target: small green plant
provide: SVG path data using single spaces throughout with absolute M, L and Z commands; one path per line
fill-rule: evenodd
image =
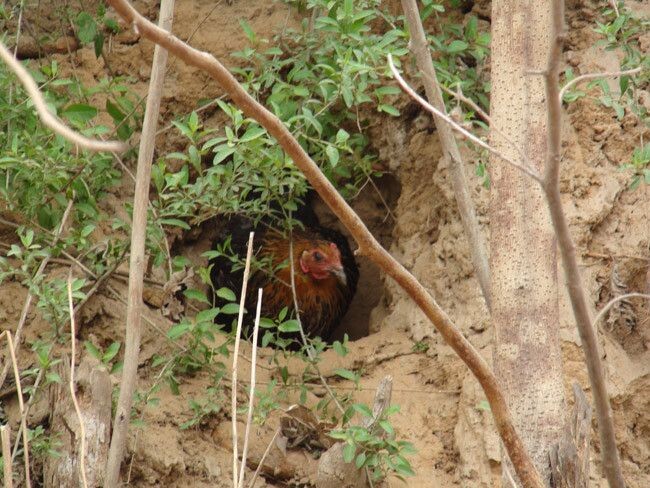
M 89 355 L 100 361 L 106 368 L 110 374 L 114 374 L 120 372 L 123 366 L 123 361 L 112 361 L 116 358 L 121 346 L 120 342 L 113 342 L 103 351 L 102 351 L 90 341 L 85 341 L 84 344 L 85 348 Z
M 629 187 L 632 191 L 640 185 L 641 181 L 650 186 L 650 143 L 646 143 L 645 145 L 634 149 L 631 161 L 628 163 L 621 166 L 621 170 L 628 170 L 632 171 L 634 175 Z
M 356 425 L 352 425 L 329 432 L 331 437 L 345 443 L 343 454 L 345 462 L 354 462 L 357 468 L 368 468 L 370 474 L 375 482 L 392 474 L 403 480 L 415 474 L 406 456 L 412 454 L 416 451 L 410 442 L 394 440 L 395 431 L 387 417 L 399 411 L 399 406 L 389 406 L 376 422 L 376 426 L 369 428 Z M 366 419 L 373 419 L 373 414 L 369 407 L 364 404 L 355 403 L 348 408 L 344 417 L 344 423 L 357 414 Z
M 220 375 L 213 386 L 207 387 L 205 398 L 201 400 L 189 399 L 189 405 L 193 414 L 191 418 L 180 425 L 181 430 L 185 430 L 194 427 L 199 426 L 204 423 L 206 419 L 219 413 L 223 408 L 225 400 L 224 395 L 224 389 L 221 383 L 222 375 Z

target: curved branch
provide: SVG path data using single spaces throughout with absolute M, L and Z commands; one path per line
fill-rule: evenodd
M 612 77 L 616 77 L 626 75 L 630 75 L 635 74 L 640 72 L 642 68 L 638 67 L 636 68 L 622 71 L 612 72 L 591 73 L 578 76 L 565 84 L 560 91 L 558 96 L 560 101 L 562 101 L 565 94 L 568 89 L 577 84 L 587 80 L 601 78 Z
M 96 152 L 104 151 L 109 152 L 123 152 L 128 148 L 125 143 L 118 141 L 100 141 L 88 138 L 71 129 L 64 124 L 60 119 L 50 112 L 36 84 L 25 68 L 17 60 L 5 46 L 0 41 L 0 57 L 14 73 L 23 85 L 33 103 L 42 122 L 46 126 L 69 141 L 81 148 Z

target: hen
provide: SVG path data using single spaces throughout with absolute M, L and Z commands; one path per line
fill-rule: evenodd
M 305 211 L 298 218 L 302 221 L 304 229 L 293 231 L 293 251 L 296 295 L 300 313 L 300 320 L 306 336 L 311 338 L 319 336 L 326 342 L 346 312 L 355 293 L 359 274 L 356 262 L 345 237 L 337 231 L 320 226 L 313 211 Z M 291 287 L 291 274 L 289 237 L 264 225 L 253 226 L 250 221 L 242 217 L 232 217 L 224 234 L 231 236 L 230 248 L 240 261 L 244 261 L 249 232 L 255 230 L 255 257 L 257 262 L 265 262 L 270 265 L 260 269 L 251 268 L 251 272 L 245 304 L 249 316 L 247 331 L 251 330 L 252 312 L 256 309 L 257 289 L 263 287 L 262 316 L 275 320 L 285 306 L 293 315 L 294 303 Z M 215 289 L 226 286 L 237 293 L 241 290 L 243 269 L 233 271 L 232 261 L 223 255 L 211 260 L 211 280 Z M 300 344 L 300 336 L 296 334 L 281 334 L 282 338 L 295 340 Z

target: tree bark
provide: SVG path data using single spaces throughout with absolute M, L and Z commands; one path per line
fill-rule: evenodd
M 549 449 L 558 443 L 565 424 L 557 293 L 556 244 L 542 189 L 531 179 L 493 156 L 490 165 L 492 185 L 490 203 L 492 315 L 495 332 L 495 369 L 506 391 L 506 397 L 514 418 L 515 424 L 544 481 L 549 484 Z M 538 173 L 543 173 L 547 150 L 547 119 L 544 78 L 537 73 L 545 69 L 551 46 L 551 4 L 549 0 L 494 0 L 492 7 L 492 77 L 491 114 L 494 127 L 506 134 L 520 147 Z M 518 151 L 495 131 L 491 133 L 491 145 L 511 159 L 519 160 Z M 514 479 L 509 464 L 504 463 L 504 480 L 508 487 Z

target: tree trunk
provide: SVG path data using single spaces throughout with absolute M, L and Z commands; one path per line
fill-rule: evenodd
M 492 315 L 495 332 L 495 369 L 504 387 L 515 424 L 543 479 L 548 485 L 550 476 L 549 449 L 559 441 L 565 425 L 561 354 L 559 334 L 556 257 L 555 240 L 542 190 L 535 181 L 493 156 L 490 161 L 491 183 L 490 207 Z M 509 136 L 521 148 L 537 171 L 542 174 L 547 148 L 547 122 L 544 78 L 539 73 L 546 68 L 551 42 L 550 35 L 551 17 L 549 0 L 494 0 L 492 4 L 492 77 L 491 110 L 493 125 Z M 494 132 L 490 135 L 492 146 L 514 160 L 520 160 L 519 152 Z M 505 487 L 512 484 L 509 480 L 516 478 L 506 461 L 504 471 Z

